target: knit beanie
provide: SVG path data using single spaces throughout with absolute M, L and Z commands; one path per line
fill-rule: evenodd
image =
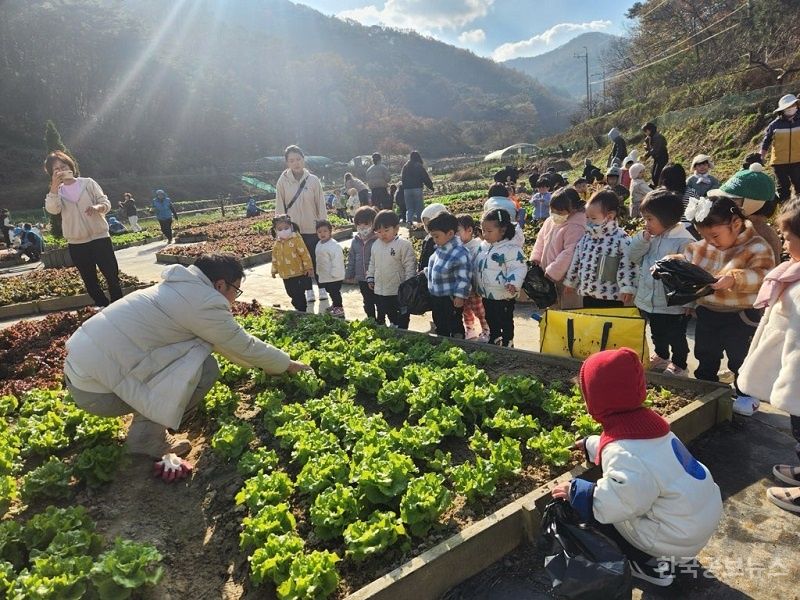
M 591 355 L 583 364 L 580 371 L 580 387 L 590 415 L 603 426 L 603 430 L 597 452 L 597 463 L 600 463 L 602 449 L 607 444 L 622 439 L 650 439 L 662 437 L 669 432 L 669 425 L 663 417 L 643 406 L 646 396 L 646 383 L 642 364 L 637 354 L 628 347 L 615 350 L 607 350 Z
M 636 179 L 640 177 L 646 168 L 644 164 L 636 162 L 629 169 L 629 174 L 632 179 Z
M 759 210 L 765 203 L 774 199 L 775 191 L 775 185 L 773 179 L 764 172 L 764 166 L 754 161 L 748 169 L 737 172 L 717 189 L 711 190 L 707 193 L 708 197 L 718 197 L 739 198 L 743 199 L 742 209 L 746 217 L 751 215 Z

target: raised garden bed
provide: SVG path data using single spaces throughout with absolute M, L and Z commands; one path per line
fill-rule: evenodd
M 68 247 L 60 247 L 44 251 L 41 255 L 41 261 L 45 268 L 57 268 L 70 267 L 74 266 Z M 114 235 L 111 237 L 113 246 L 115 251 L 148 244 L 164 239 L 162 234 L 153 234 L 141 239 L 136 239 L 129 241 L 122 241 L 118 242 Z M 130 234 L 122 234 L 122 236 L 126 236 Z
M 100 533 L 135 531 L 139 540 L 154 544 L 167 558 L 168 570 L 158 593 L 186 597 L 272 597 L 270 583 L 256 591 L 248 580 L 256 572 L 264 583 L 274 575 L 262 560 L 291 550 L 291 561 L 274 563 L 280 570 L 297 561 L 293 583 L 302 581 L 301 573 L 332 577 L 335 568 L 343 579 L 330 597 L 377 598 L 433 598 L 514 548 L 536 529 L 536 505 L 547 482 L 568 470 L 581 473 L 580 454 L 565 449 L 574 437 L 551 436 L 556 426 L 588 432 L 594 426 L 581 415 L 582 403 L 570 391 L 579 362 L 466 342 L 437 347 L 441 338 L 298 314 L 256 316 L 257 304 L 245 311 L 244 325 L 256 335 L 286 348 L 294 357 L 313 363 L 320 377 L 277 380 L 221 362 L 222 378 L 188 427 L 198 471 L 191 482 L 176 489 L 140 479 L 150 465 L 126 468 L 116 481 L 77 502 L 90 504 Z M 92 311 L 47 316 L 42 322 L 21 322 L 14 330 L 0 333 L 0 394 L 53 385 L 63 363 L 63 341 Z M 364 505 L 359 517 L 363 528 L 377 495 L 396 494 L 376 504 L 380 512 L 396 512 L 394 519 L 384 515 L 382 536 L 398 525 L 406 530 L 384 549 L 353 532 L 349 543 L 339 535 L 323 541 L 308 511 L 316 495 L 333 488 L 332 474 L 338 465 L 323 458 L 334 451 L 337 444 L 347 457 L 341 461 L 347 470 L 371 459 L 370 469 L 344 473 L 344 487 L 350 488 Z M 729 390 L 715 385 L 651 375 L 649 390 L 655 408 L 670 416 L 675 433 L 687 440 L 730 414 Z M 426 471 L 442 475 L 451 500 L 440 507 L 404 504 L 405 486 Z M 289 528 L 304 541 L 303 558 L 296 557 L 297 541 L 291 534 L 277 547 L 269 541 L 260 507 L 282 502 L 287 502 Z M 371 473 L 385 472 L 380 461 L 383 435 L 371 436 L 384 430 L 396 453 L 407 455 L 418 472 L 412 474 L 402 459 L 384 474 L 390 479 L 383 487 Z M 537 429 L 526 432 L 529 421 L 498 417 L 500 407 L 539 419 Z M 493 493 L 481 478 L 456 475 L 480 464 L 496 466 L 474 474 L 492 479 Z M 409 376 L 418 382 L 410 390 L 394 384 L 394 395 L 380 390 Z M 172 505 L 168 521 L 146 519 L 164 505 Z M 530 381 L 530 376 L 557 386 L 552 392 Z M 434 443 L 422 430 L 435 428 L 443 435 Z M 248 447 L 259 452 L 241 457 L 251 431 L 255 439 Z M 348 548 L 352 552 L 334 566 L 330 551 L 344 555 Z M 323 435 L 300 435 L 310 424 Z M 550 445 L 526 444 L 545 435 Z M 471 435 L 476 422 L 488 436 Z M 462 435 L 458 429 L 455 409 L 461 410 Z M 244 550 L 238 549 L 244 521 Z M 322 490 L 303 491 L 322 481 Z M 265 474 L 260 481 L 252 476 L 260 468 Z M 430 414 L 429 403 L 441 412 Z M 514 443 L 522 456 L 514 458 Z
M 232 252 L 238 256 L 246 269 L 257 265 L 271 262 L 274 240 L 269 234 L 261 234 L 249 233 L 244 237 L 233 237 L 204 241 L 197 243 L 171 245 L 156 253 L 156 262 L 166 264 L 182 264 L 186 266 L 193 264 L 199 256 L 206 253 L 215 252 Z M 339 241 L 350 239 L 353 234 L 352 227 L 335 230 L 332 236 L 334 240 Z
M 92 305 L 93 301 L 89 295 L 84 292 L 85 287 L 75 267 L 67 267 L 58 272 L 40 269 L 9 277 L 3 278 L 0 293 L 0 319 L 4 319 L 47 312 L 76 309 Z M 153 284 L 142 281 L 135 277 L 120 272 L 120 277 L 124 294 Z M 105 287 L 105 279 L 99 275 L 101 286 Z

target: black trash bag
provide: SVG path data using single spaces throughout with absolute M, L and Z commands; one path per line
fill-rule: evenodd
M 545 557 L 545 569 L 552 579 L 553 591 L 558 597 L 580 600 L 629 600 L 632 595 L 631 573 L 629 561 L 616 542 L 589 524 L 581 523 L 579 515 L 566 501 L 558 500 L 550 503 L 545 509 L 542 521 L 542 542 L 547 545 L 543 548 L 551 553 Z
M 678 306 L 690 303 L 700 298 L 715 293 L 709 285 L 715 283 L 717 279 L 700 267 L 682 259 L 666 258 L 656 262 L 652 272 L 653 277 L 663 283 L 666 294 L 668 306 Z
M 411 314 L 422 315 L 431 310 L 431 306 L 427 280 L 424 272 L 421 272 L 400 284 L 398 291 L 398 302 L 401 314 Z
M 528 270 L 521 287 L 532 301 L 536 304 L 539 309 L 545 309 L 555 304 L 558 298 L 557 291 L 554 283 L 545 276 L 545 272 L 539 265 L 528 262 Z

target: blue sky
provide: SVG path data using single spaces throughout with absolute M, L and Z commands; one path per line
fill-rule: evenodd
M 524 56 L 533 56 L 550 50 L 587 31 L 601 31 L 614 34 L 623 34 L 630 23 L 623 16 L 635 0 L 294 0 L 330 15 L 351 18 L 366 25 L 381 24 L 399 28 L 409 28 L 451 44 L 471 50 L 479 55 L 501 60 Z

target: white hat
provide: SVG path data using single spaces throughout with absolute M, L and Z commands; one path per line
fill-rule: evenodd
M 623 159 L 622 164 L 623 168 L 629 162 L 634 162 L 634 163 L 638 161 L 638 151 L 634 149 Z
M 421 214 L 421 219 L 432 219 L 438 216 L 443 213 L 447 212 L 447 208 L 443 204 L 437 203 L 433 203 L 424 208 Z
M 632 179 L 637 179 L 645 170 L 645 165 L 636 161 L 629 169 L 629 174 Z
M 778 107 L 772 112 L 781 112 L 797 104 L 798 100 L 796 96 L 792 94 L 787 94 L 780 99 L 778 103 Z
M 713 162 L 710 156 L 703 154 L 697 154 L 693 159 L 691 164 L 691 168 L 694 169 L 696 165 L 706 162 L 709 164 L 709 168 L 713 168 L 714 166 Z

